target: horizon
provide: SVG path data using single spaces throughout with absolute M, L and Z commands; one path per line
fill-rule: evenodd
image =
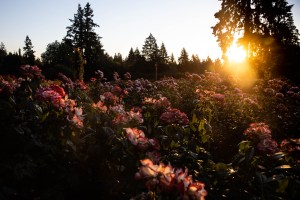
M 181 50 L 185 48 L 190 58 L 193 54 L 198 55 L 201 60 L 208 58 L 214 59 L 221 58 L 221 50 L 218 45 L 217 40 L 213 34 L 211 27 L 217 23 L 217 19 L 213 15 L 220 10 L 221 1 L 211 1 L 207 0 L 203 1 L 191 0 L 182 2 L 178 0 L 160 2 L 156 0 L 149 2 L 133 0 L 122 1 L 118 0 L 110 1 L 106 0 L 96 1 L 95 0 L 75 2 L 71 0 L 57 1 L 59 0 L 47 1 L 38 1 L 30 0 L 26 1 L 18 0 L 4 0 L 0 9 L 0 14 L 1 18 L 0 23 L 2 30 L 0 34 L 0 42 L 3 42 L 8 53 L 18 52 L 19 47 L 23 52 L 24 42 L 27 34 L 32 42 L 36 58 L 40 58 L 41 54 L 46 51 L 47 45 L 55 41 L 61 42 L 67 31 L 66 27 L 72 24 L 69 20 L 77 13 L 78 3 L 83 7 L 89 2 L 94 12 L 94 22 L 100 26 L 94 30 L 101 38 L 101 42 L 106 53 L 113 57 L 116 53 L 121 53 L 123 59 L 127 57 L 129 52 L 130 48 L 141 50 L 146 38 L 151 34 L 154 36 L 159 46 L 164 43 L 169 56 L 173 53 L 176 60 L 180 55 Z M 296 4 L 296 0 L 289 0 L 288 3 L 294 5 L 292 9 L 294 23 L 299 31 L 300 26 L 300 2 Z

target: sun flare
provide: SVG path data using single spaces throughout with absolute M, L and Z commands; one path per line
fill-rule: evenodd
M 245 50 L 242 46 L 232 45 L 232 46 L 228 48 L 226 55 L 229 61 L 232 62 L 239 63 L 243 62 L 246 58 L 247 55 Z

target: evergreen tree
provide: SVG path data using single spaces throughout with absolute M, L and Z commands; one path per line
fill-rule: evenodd
M 169 64 L 177 65 L 176 64 L 176 62 L 173 52 L 170 57 L 170 61 Z
M 131 48 L 127 57 L 125 61 L 127 62 L 125 63 L 129 66 L 132 66 L 136 61 L 135 53 L 134 52 L 133 48 Z
M 151 33 L 150 33 L 149 37 L 146 38 L 145 43 L 143 46 L 142 53 L 146 60 L 146 61 L 150 62 L 155 63 L 159 62 L 160 58 L 160 55 L 157 43 L 156 44 L 156 40 Z
M 189 57 L 187 52 L 185 48 L 183 48 L 181 52 L 180 57 L 178 59 L 178 64 L 184 66 L 182 65 L 187 65 L 189 62 Z
M 214 15 L 219 21 L 213 28 L 213 34 L 216 36 L 224 56 L 227 50 L 235 40 L 238 40 L 240 44 L 242 44 L 248 52 L 248 56 L 253 56 L 268 52 L 272 52 L 276 50 L 276 46 L 289 45 L 299 45 L 299 33 L 294 24 L 291 11 L 292 5 L 289 5 L 285 0 L 222 0 L 221 9 Z
M 74 48 L 81 48 L 81 50 L 83 50 L 84 44 L 84 35 L 85 37 L 84 30 L 84 8 L 83 10 L 80 4 L 78 4 L 77 14 L 74 14 L 74 19 L 69 19 L 69 21 L 73 24 L 70 24 L 72 25 L 67 27 L 67 33 L 66 38 L 71 40 Z
M 165 47 L 164 43 L 162 43 L 159 51 L 160 55 L 161 63 L 166 64 L 168 64 L 169 58 L 167 51 Z
M 121 53 L 118 53 L 114 55 L 113 62 L 116 64 L 121 65 L 123 63 L 123 59 Z
M 178 59 L 178 70 L 182 72 L 190 71 L 189 67 L 190 69 L 189 63 L 190 65 L 189 58 L 188 54 L 185 48 L 183 48 L 181 52 L 180 57 Z
M 90 5 L 88 2 L 84 8 L 84 47 L 83 45 L 84 51 L 84 55 L 88 66 L 89 65 L 94 65 L 98 64 L 100 60 L 104 53 L 103 47 L 100 41 L 101 37 L 99 37 L 97 33 L 93 29 L 100 26 L 94 22 L 93 19 L 94 15 Z
M 139 49 L 137 47 L 134 52 L 135 60 L 136 64 L 140 64 L 144 62 L 145 61 L 145 57 L 141 54 Z
M 86 71 L 87 71 L 89 76 L 93 74 L 93 71 L 97 69 L 95 67 L 100 65 L 103 60 L 103 63 L 105 59 L 103 47 L 100 41 L 101 37 L 100 38 L 93 28 L 100 26 L 93 22 L 93 15 L 94 17 L 93 10 L 88 2 L 83 9 L 79 3 L 78 8 L 76 15 L 74 15 L 74 19 L 70 19 L 71 25 L 67 27 L 67 34 L 64 40 L 66 43 L 71 45 L 75 49 L 80 50 L 82 55 L 85 62 L 84 62 L 87 67 Z
M 25 64 L 34 65 L 35 61 L 35 54 L 34 56 L 35 51 L 33 51 L 33 46 L 31 41 L 29 37 L 27 35 L 25 41 L 25 46 L 23 48 L 24 52 L 23 56 L 24 58 Z
M 5 46 L 3 42 L 1 42 L 0 45 L 0 67 L 4 65 L 3 64 L 4 60 L 7 55 L 6 47 Z

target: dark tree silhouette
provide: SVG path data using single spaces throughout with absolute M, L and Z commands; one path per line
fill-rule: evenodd
M 80 49 L 82 56 L 85 61 L 86 71 L 88 72 L 88 76 L 92 75 L 94 70 L 96 70 L 96 66 L 99 65 L 104 58 L 104 50 L 101 48 L 103 47 L 100 41 L 101 37 L 95 32 L 94 28 L 99 27 L 93 20 L 93 15 L 94 17 L 93 10 L 88 2 L 83 9 L 79 3 L 78 8 L 76 15 L 74 13 L 74 19 L 70 19 L 71 25 L 67 27 L 67 34 L 64 40 L 68 43 L 75 49 Z
M 181 65 L 187 65 L 189 62 L 189 57 L 187 52 L 185 48 L 183 48 L 181 52 L 180 57 L 178 59 L 178 64 Z
M 7 55 L 6 47 L 5 46 L 3 42 L 1 42 L 0 45 L 0 67 L 2 67 L 4 62 L 4 60 Z
M 142 54 L 148 62 L 155 63 L 159 62 L 160 58 L 160 54 L 159 52 L 158 45 L 157 45 L 155 37 L 150 33 L 149 37 L 147 37 L 143 46 L 142 50 Z
M 275 42 L 286 45 L 298 44 L 298 38 L 299 34 L 294 24 L 291 11 L 292 5 L 290 5 L 284 0 L 272 0 L 268 1 L 258 0 L 222 0 L 221 9 L 214 15 L 219 21 L 213 28 L 213 33 L 217 38 L 224 55 L 228 47 L 233 43 L 237 36 L 241 44 L 243 44 L 249 51 L 249 56 L 254 55 L 261 49 L 270 50 L 270 44 Z
M 169 57 L 166 49 L 164 43 L 162 43 L 159 51 L 160 55 L 160 60 L 161 58 L 160 62 L 163 64 L 168 64 L 169 60 Z
M 293 66 L 284 66 L 286 62 L 292 63 L 296 62 L 294 57 L 292 62 L 285 59 L 289 54 L 291 48 L 295 50 L 295 46 L 299 46 L 299 33 L 294 24 L 293 18 L 291 10 L 294 5 L 288 5 L 287 0 L 222 0 L 221 9 L 214 15 L 219 21 L 213 28 L 213 33 L 216 37 L 223 54 L 223 58 L 226 58 L 225 54 L 228 48 L 235 42 L 241 45 L 246 49 L 248 57 L 254 64 L 253 66 L 258 70 L 260 74 L 264 75 L 272 73 L 277 74 L 286 74 L 285 69 L 289 68 Z M 299 47 L 297 51 L 299 55 Z
M 34 65 L 35 61 L 35 54 L 34 56 L 35 51 L 33 51 L 33 46 L 31 41 L 29 37 L 27 35 L 25 41 L 25 46 L 23 48 L 24 52 L 23 56 L 24 58 L 25 64 Z
M 184 72 L 189 71 L 189 56 L 185 48 L 184 47 L 181 51 L 180 57 L 178 59 L 178 65 L 179 71 Z

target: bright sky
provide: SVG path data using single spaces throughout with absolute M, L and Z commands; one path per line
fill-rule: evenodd
M 106 52 L 112 56 L 116 53 L 121 53 L 124 59 L 127 56 L 131 47 L 141 49 L 146 39 L 150 33 L 155 37 L 159 46 L 164 43 L 169 55 L 173 52 L 176 60 L 180 54 L 182 47 L 186 49 L 189 55 L 198 54 L 201 60 L 209 56 L 213 59 L 220 57 L 221 51 L 212 32 L 212 28 L 217 22 L 213 15 L 220 9 L 220 1 L 216 0 L 91 0 L 87 1 L 77 0 L 1 0 L 0 5 L 0 42 L 4 43 L 8 52 L 17 52 L 19 48 L 23 49 L 25 39 L 27 34 L 31 40 L 34 47 L 35 54 L 38 58 L 41 53 L 45 52 L 47 44 L 54 42 L 56 40 L 60 42 L 67 32 L 66 27 L 71 25 L 69 19 L 73 19 L 74 14 L 76 14 L 79 2 L 83 8 L 88 1 L 91 5 L 91 7 L 94 11 L 94 20 L 100 27 L 94 30 L 102 37 L 101 41 Z M 288 0 L 289 4 L 294 4 L 293 11 L 294 20 L 298 30 L 300 29 L 300 0 Z

